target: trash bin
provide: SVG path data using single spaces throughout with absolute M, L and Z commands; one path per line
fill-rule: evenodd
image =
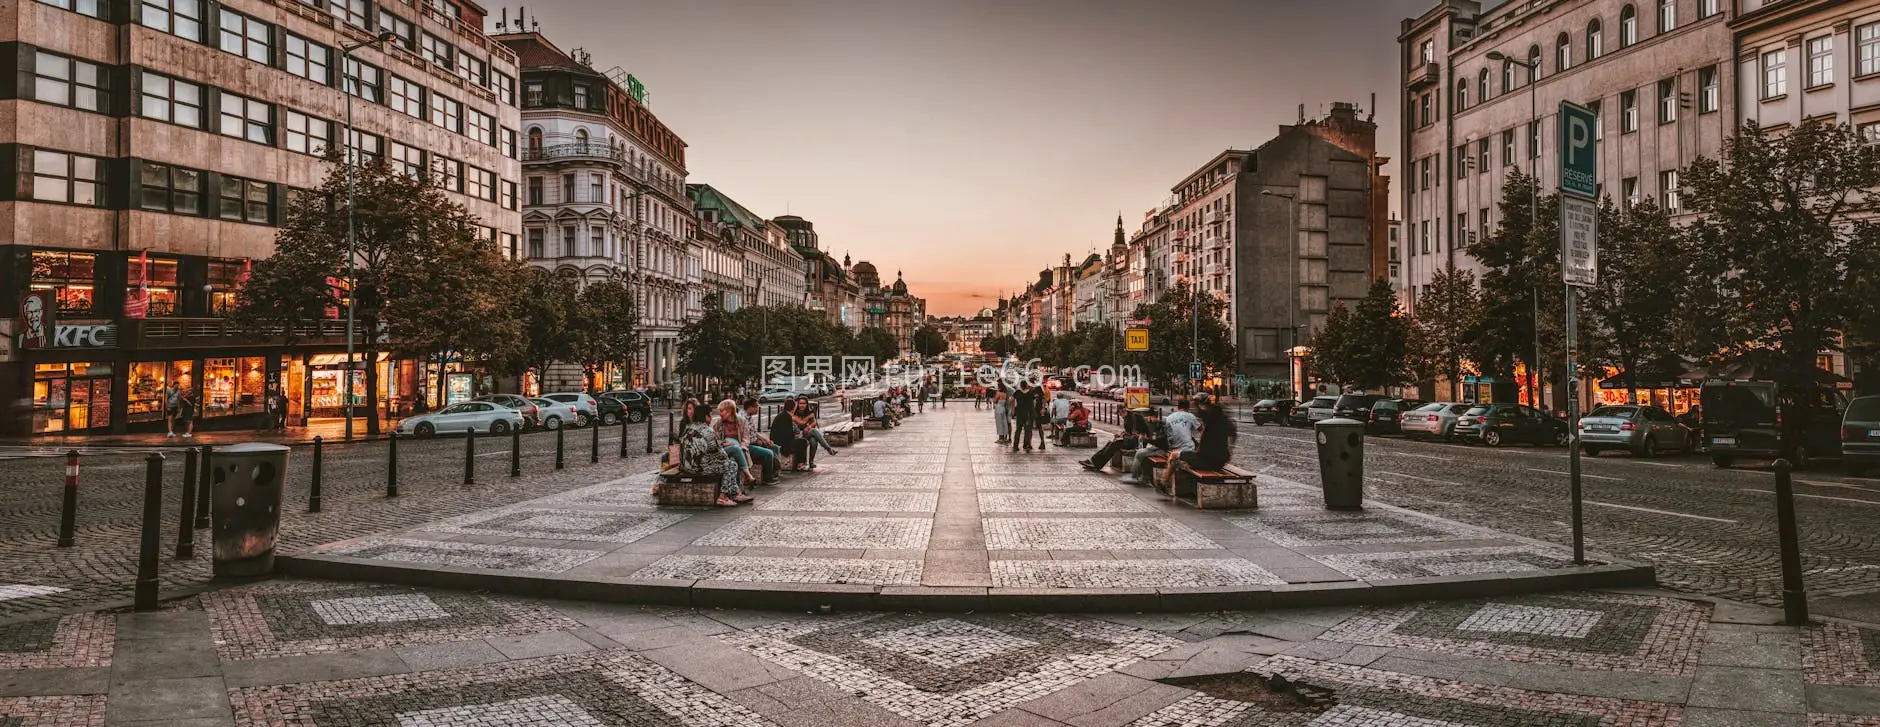
M 1352 419 L 1335 418 L 1318 422 L 1315 426 L 1323 493 L 1326 508 L 1334 510 L 1362 510 L 1363 486 L 1363 447 L 1364 423 Z
M 215 449 L 211 460 L 212 504 L 213 575 L 218 578 L 237 578 L 267 575 L 272 571 L 283 496 L 288 446 L 260 443 L 245 443 Z

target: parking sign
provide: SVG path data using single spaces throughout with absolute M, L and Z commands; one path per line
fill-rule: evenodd
M 1560 143 L 1559 148 L 1559 188 L 1564 193 L 1577 195 L 1587 199 L 1597 199 L 1597 154 L 1596 145 L 1598 117 L 1588 108 L 1563 100 L 1559 106 Z

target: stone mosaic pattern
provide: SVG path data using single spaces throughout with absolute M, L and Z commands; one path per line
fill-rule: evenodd
M 4 625 L 0 625 L 0 670 L 24 669 L 102 667 L 110 665 L 116 642 L 116 621 L 110 614 L 93 612 L 41 619 Z
M 885 490 L 940 490 L 944 478 L 940 475 L 921 475 L 899 476 L 888 474 L 851 474 L 847 467 L 823 470 L 807 477 L 799 477 L 789 480 L 789 486 L 794 489 L 862 489 Z
M 68 589 L 62 587 L 26 584 L 0 584 L 0 601 L 13 600 L 66 592 Z
M 851 549 L 856 548 L 906 549 L 925 549 L 931 532 L 932 520 L 928 518 L 886 518 L 788 517 L 750 515 L 731 522 L 696 540 L 695 545 L 710 546 L 809 548 Z
M 103 727 L 105 723 L 106 696 L 102 695 L 83 695 L 79 696 L 46 696 L 0 697 L 0 726 L 9 727 Z
M 1537 546 L 1518 545 L 1475 548 L 1378 553 L 1308 554 L 1311 558 L 1355 578 L 1363 580 L 1386 580 L 1563 569 L 1574 567 L 1571 557 L 1554 549 Z
M 1022 518 L 988 518 L 983 519 L 986 544 L 989 550 L 1136 550 L 1159 549 L 1215 549 L 1219 546 L 1179 522 L 1158 518 L 1096 518 L 1074 519 Z
M 866 512 L 933 513 L 936 507 L 938 492 L 882 493 L 821 492 L 785 492 L 759 499 L 756 510 L 819 512 Z
M 657 478 L 648 477 L 642 481 L 631 484 L 604 484 L 587 487 L 532 501 L 524 504 L 542 507 L 560 507 L 633 509 L 652 510 L 657 509 L 657 503 L 650 490 Z
M 980 492 L 978 497 L 981 513 L 1126 513 L 1159 512 L 1158 508 L 1128 493 L 1100 491 L 1081 493 L 1020 493 Z
M 531 571 L 551 573 L 563 572 L 601 556 L 604 551 L 533 547 L 424 540 L 389 537 L 374 537 L 322 549 L 320 553 L 360 559 L 380 560 L 425 565 L 474 569 Z
M 1148 631 L 1097 620 L 1073 617 L 967 615 L 936 619 L 928 616 L 877 614 L 785 623 L 716 637 L 764 659 L 803 673 L 909 719 L 935 727 L 963 725 L 1111 671 L 1178 645 L 1179 641 Z
M 695 555 L 673 555 L 661 559 L 635 572 L 632 577 L 689 580 L 713 580 L 747 582 L 888 585 L 920 585 L 923 566 L 922 560 L 896 560 Z
M 1074 588 L 1078 589 L 1236 586 L 1257 585 L 1278 585 L 1287 582 L 1251 562 L 1239 559 L 1224 558 L 1220 559 L 1059 561 L 1047 560 L 996 560 L 989 563 L 992 585 L 996 587 L 1029 588 Z
M 1710 618 L 1711 606 L 1673 598 L 1591 592 L 1579 592 L 1424 604 L 1370 609 L 1340 623 L 1320 638 L 1339 642 L 1430 651 L 1479 658 L 1538 663 L 1592 670 L 1617 670 L 1688 676 L 1695 668 Z
M 1839 623 L 1816 623 L 1803 633 L 1803 665 L 1807 682 L 1819 684 L 1869 686 L 1880 686 L 1880 629 L 1868 628 Z
M 200 597 L 219 656 L 226 661 L 317 654 L 504 637 L 576 629 L 581 625 L 546 607 L 511 599 L 451 591 L 422 591 L 400 586 L 290 582 L 211 592 Z
M 1196 694 L 1134 722 L 1131 727 L 1189 727 L 1200 725 L 1227 727 L 1523 727 L 1660 727 L 1682 723 L 1682 708 L 1670 704 L 1553 693 L 1452 681 L 1278 655 L 1262 663 L 1254 671 L 1281 674 L 1290 679 L 1334 690 L 1334 705 L 1324 712 L 1272 712 L 1254 704 Z
M 1374 508 L 1359 512 L 1312 510 L 1262 512 L 1225 517 L 1229 522 L 1278 545 L 1288 547 L 1436 541 L 1497 536 L 1493 533 L 1454 523 L 1388 510 Z
M 981 492 L 1002 491 L 1047 492 L 1051 491 L 1090 492 L 1123 492 L 1127 487 L 1116 483 L 1113 477 L 1090 475 L 1065 475 L 1065 467 L 1075 468 L 1075 464 L 1065 463 L 1063 467 L 1056 467 L 1051 472 L 1035 475 L 981 474 L 976 477 L 977 490 Z
M 687 518 L 687 514 L 668 512 L 619 512 L 599 510 L 554 509 L 530 506 L 517 506 L 486 511 L 440 521 L 422 528 L 423 532 L 483 535 L 588 542 L 632 543 Z
M 521 727 L 537 725 L 668 727 L 760 727 L 772 724 L 745 708 L 627 650 L 611 650 L 422 673 L 231 690 L 237 725 L 272 727 L 276 725 L 455 727 Z
M 872 461 L 865 455 L 852 462 L 845 459 L 840 464 L 840 471 L 844 474 L 870 474 L 886 476 L 911 475 L 929 475 L 938 476 L 945 473 L 945 461 L 924 461 L 892 462 Z M 826 465 L 833 469 L 836 463 L 833 459 L 825 459 L 820 456 L 817 460 L 819 467 Z
M 1841 715 L 1835 714 L 1809 714 L 1807 723 L 1808 727 L 1880 727 L 1880 716 Z

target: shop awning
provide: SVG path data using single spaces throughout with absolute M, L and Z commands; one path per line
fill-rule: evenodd
M 316 354 L 310 357 L 309 365 L 314 367 L 335 366 L 343 366 L 349 358 L 345 353 L 329 353 L 327 354 Z M 390 353 L 381 351 L 376 358 L 380 363 L 390 359 Z M 354 360 L 363 361 L 366 355 L 363 351 L 353 354 Z
M 1728 381 L 1766 381 L 1773 380 L 1772 376 L 1753 363 L 1739 361 L 1719 365 L 1711 368 L 1686 372 L 1682 377 L 1698 382 L 1707 380 Z M 1831 371 L 1817 367 L 1814 372 L 1816 386 L 1831 387 L 1842 384 L 1851 383 L 1851 379 L 1836 374 Z
M 1682 376 L 1666 372 L 1645 370 L 1636 375 L 1635 381 L 1629 381 L 1626 373 L 1622 372 L 1599 382 L 1599 388 L 1610 390 L 1622 390 L 1635 386 L 1639 389 L 1668 389 L 1696 387 L 1700 379 L 1691 379 L 1688 374 Z

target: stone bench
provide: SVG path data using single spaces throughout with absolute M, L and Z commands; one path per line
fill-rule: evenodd
M 1245 471 L 1230 464 L 1218 469 L 1184 468 L 1176 473 L 1173 492 L 1167 490 L 1158 477 L 1153 484 L 1158 491 L 1176 501 L 1201 509 L 1258 509 L 1256 473 Z M 1169 456 L 1157 455 L 1150 458 L 1153 469 L 1161 469 L 1169 466 Z
M 682 474 L 677 468 L 669 468 L 658 472 L 658 482 L 654 488 L 656 503 L 661 506 L 704 507 L 715 506 L 722 477 L 718 475 L 694 475 Z
M 851 445 L 862 440 L 866 429 L 853 422 L 842 422 L 821 428 L 825 435 L 830 439 L 832 444 Z
M 884 430 L 892 427 L 887 420 L 872 417 L 863 421 L 866 429 L 879 429 Z
M 1065 446 L 1069 448 L 1093 449 L 1098 447 L 1098 440 L 1096 434 L 1092 431 L 1087 430 L 1080 432 L 1072 432 L 1067 437 Z

